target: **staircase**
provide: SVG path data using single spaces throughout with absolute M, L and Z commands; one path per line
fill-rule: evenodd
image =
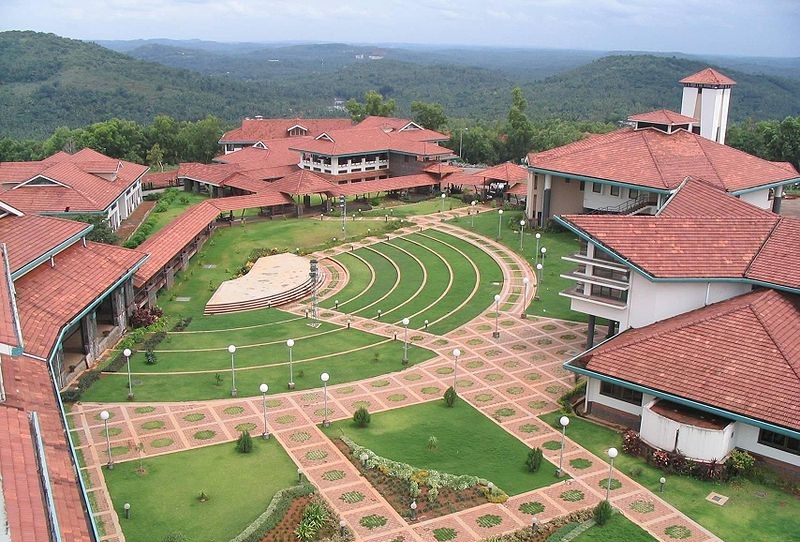
M 268 296 L 249 300 L 229 303 L 207 304 L 204 310 L 205 315 L 221 314 L 247 311 L 274 307 L 291 303 L 311 294 L 314 286 L 310 278 L 301 284 L 289 290 Z M 319 273 L 317 286 L 321 285 L 324 281 L 324 273 Z

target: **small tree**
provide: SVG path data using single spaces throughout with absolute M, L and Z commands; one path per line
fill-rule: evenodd
M 426 446 L 429 451 L 433 451 L 437 449 L 438 447 L 438 439 L 435 435 L 431 435 L 428 440 Z
M 150 365 L 155 365 L 157 362 L 157 358 L 155 353 L 152 349 L 148 349 L 145 353 L 145 364 Z
M 541 465 L 543 458 L 543 453 L 541 448 L 536 448 L 530 449 L 526 461 L 526 465 L 529 472 L 537 472 Z
M 594 509 L 594 519 L 597 525 L 601 526 L 606 524 L 614 512 L 612 507 L 608 500 L 602 500 Z
M 444 399 L 447 407 L 453 407 L 457 397 L 457 394 L 454 388 L 451 385 L 444 394 Z
M 236 448 L 238 452 L 243 453 L 250 453 L 253 447 L 253 443 L 252 438 L 248 430 L 244 430 L 246 431 L 242 431 L 240 436 L 237 440 Z
M 371 420 L 371 416 L 366 407 L 360 406 L 355 412 L 353 416 L 353 420 L 358 427 L 365 427 L 369 424 Z

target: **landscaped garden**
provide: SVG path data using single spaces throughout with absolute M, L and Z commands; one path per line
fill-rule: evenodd
M 643 458 L 620 454 L 615 461 L 615 467 L 655 493 L 659 491 L 659 478 L 666 476 L 665 490 L 659 496 L 727 542 L 739 542 L 787 540 L 787 533 L 800 533 L 800 499 L 772 485 L 741 478 L 725 482 L 700 480 L 692 477 L 668 474 L 649 464 Z M 606 449 L 613 447 L 622 450 L 622 438 L 620 433 L 572 415 L 567 431 L 567 436 L 600 458 L 607 459 Z M 730 498 L 722 507 L 705 499 L 712 491 Z M 560 414 L 556 412 L 540 416 L 544 421 L 556 428 Z
M 586 315 L 570 311 L 570 299 L 559 295 L 560 291 L 567 289 L 574 285 L 574 281 L 563 278 L 559 275 L 575 270 L 576 264 L 562 260 L 562 256 L 573 255 L 579 248 L 576 236 L 570 232 L 549 232 L 526 227 L 523 242 L 523 250 L 520 251 L 519 221 L 524 217 L 521 211 L 506 210 L 501 218 L 496 209 L 469 216 L 452 219 L 450 222 L 488 238 L 498 240 L 498 225 L 501 235 L 499 242 L 523 256 L 531 267 L 535 270 L 535 263 L 543 263 L 541 274 L 541 286 L 537 291 L 537 297 L 528 308 L 528 314 L 544 317 L 578 321 L 586 321 Z M 546 248 L 545 259 L 541 259 L 541 248 Z M 537 232 L 541 234 L 538 245 L 535 236 Z M 537 245 L 540 251 L 536 255 Z
M 296 467 L 276 440 L 264 441 L 255 438 L 252 453 L 238 453 L 233 442 L 194 450 L 145 459 L 141 462 L 133 461 L 119 464 L 112 470 L 102 470 L 127 542 L 147 542 L 160 541 L 169 533 L 180 532 L 189 540 L 218 541 L 227 542 L 263 513 L 276 493 L 297 483 Z M 123 510 L 124 503 L 130 503 L 130 518 L 126 519 Z
M 431 517 L 487 502 L 503 502 L 506 495 L 515 495 L 554 483 L 553 465 L 544 460 L 537 472 L 531 472 L 525 464 L 530 449 L 464 401 L 457 400 L 451 409 L 442 401 L 435 401 L 374 414 L 365 428 L 350 419 L 333 423 L 325 432 L 401 514 L 406 515 L 411 500 L 419 500 L 419 514 Z
M 192 206 L 207 199 L 206 195 L 190 192 L 186 192 L 179 188 L 170 188 L 159 194 L 153 194 L 147 197 L 156 197 L 156 203 L 146 219 L 131 236 L 125 246 L 134 248 L 161 229 Z
M 614 514 L 604 526 L 595 525 L 573 539 L 573 542 L 655 542 L 655 538 L 621 514 Z

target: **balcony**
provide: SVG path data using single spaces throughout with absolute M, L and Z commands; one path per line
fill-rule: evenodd
M 734 422 L 702 411 L 665 400 L 654 400 L 642 409 L 640 436 L 644 442 L 654 447 L 667 451 L 676 450 L 688 458 L 697 461 L 723 460 L 733 448 L 733 437 Z
M 586 302 L 614 310 L 619 311 L 627 309 L 628 305 L 627 300 L 622 300 L 615 298 L 601 295 L 585 293 L 581 284 L 576 286 L 559 292 L 559 295 L 575 300 Z M 574 302 L 571 309 L 588 314 L 595 314 L 596 316 L 613 318 L 603 313 L 596 314 L 594 311 L 576 307 Z
M 389 160 L 379 160 L 355 162 L 347 162 L 334 165 L 317 161 L 307 160 L 301 160 L 298 164 L 300 168 L 313 171 L 319 171 L 330 174 L 339 175 L 368 171 L 388 169 L 389 165 Z

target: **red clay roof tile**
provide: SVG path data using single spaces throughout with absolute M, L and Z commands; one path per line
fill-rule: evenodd
M 665 109 L 661 109 L 645 113 L 635 115 L 628 117 L 629 121 L 647 122 L 649 123 L 671 125 L 677 124 L 679 125 L 693 123 L 697 123 L 696 119 Z
M 682 84 L 719 85 L 735 85 L 736 81 L 709 67 L 686 77 L 678 81 Z
M 240 127 L 225 133 L 219 140 L 219 144 L 232 143 L 254 144 L 260 141 L 273 140 L 281 138 L 290 138 L 289 129 L 295 126 L 301 126 L 308 130 L 306 135 L 314 137 L 325 131 L 349 128 L 353 126 L 351 119 L 308 119 L 296 118 L 294 119 L 244 119 Z
M 682 216 L 707 217 L 763 217 L 776 218 L 773 213 L 750 204 L 730 195 L 704 180 L 688 176 L 668 201 L 666 205 L 659 210 L 658 216 L 669 216 L 678 217 Z
M 25 215 L 20 217 L 8 216 L 0 219 L 0 237 L 7 245 L 11 274 L 15 273 L 26 265 L 71 239 L 81 237 L 91 226 L 87 224 L 61 218 L 33 215 Z

